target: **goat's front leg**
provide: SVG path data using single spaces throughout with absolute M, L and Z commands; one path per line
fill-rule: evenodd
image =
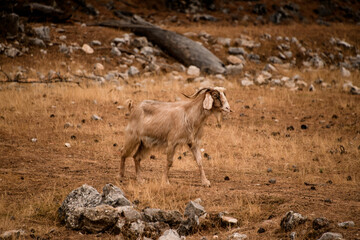
M 173 164 L 173 158 L 175 151 L 175 147 L 177 146 L 168 145 L 167 150 L 167 162 L 164 173 L 163 177 L 163 181 L 168 184 L 170 184 L 168 174 L 169 176 L 169 171 L 171 167 Z
M 210 182 L 206 177 L 202 164 L 201 152 L 197 144 L 189 144 L 189 146 L 193 154 L 194 158 L 196 161 L 200 171 L 202 185 L 206 187 L 210 187 Z

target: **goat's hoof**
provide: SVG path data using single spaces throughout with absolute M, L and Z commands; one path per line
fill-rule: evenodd
M 207 187 L 211 187 L 211 184 L 209 180 L 205 180 L 207 181 L 202 181 L 202 186 Z

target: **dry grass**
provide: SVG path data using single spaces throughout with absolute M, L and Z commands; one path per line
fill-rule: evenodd
M 118 178 L 119 148 L 123 143 L 123 130 L 126 124 L 125 110 L 115 108 L 129 98 L 138 102 L 144 99 L 174 100 L 182 90 L 182 84 L 169 82 L 160 76 L 156 83 L 148 84 L 141 91 L 131 84 L 118 92 L 112 85 L 81 87 L 66 85 L 34 85 L 3 88 L 0 98 L 1 121 L 1 191 L 0 206 L 1 230 L 23 227 L 29 229 L 33 227 L 38 235 L 47 234 L 53 227 L 61 232 L 63 228 L 57 225 L 56 214 L 57 208 L 68 192 L 86 182 L 100 189 L 106 182 L 113 182 L 123 188 L 130 200 L 140 200 L 139 208 L 150 207 L 183 211 L 187 201 L 200 197 L 208 212 L 227 211 L 241 221 L 240 225 L 245 227 L 264 220 L 274 211 L 278 217 L 295 204 L 301 212 L 314 211 L 313 206 L 302 205 L 301 195 L 304 190 L 303 182 L 320 184 L 313 197 L 322 199 L 327 196 L 354 206 L 358 195 L 354 193 L 359 186 L 359 144 L 359 98 L 342 92 L 338 87 L 312 92 L 294 92 L 280 88 L 271 91 L 268 87 L 241 88 L 234 80 L 227 83 L 229 100 L 235 113 L 227 116 L 221 129 L 215 129 L 215 118 L 210 118 L 205 128 L 203 147 L 212 159 L 204 159 L 206 172 L 213 184 L 210 190 L 200 187 L 197 166 L 186 148 L 179 148 L 175 157 L 181 156 L 181 160 L 176 160 L 170 176 L 173 185 L 167 186 L 160 184 L 164 158 L 161 151 L 154 151 L 155 159 L 143 161 L 144 173 L 147 183 L 139 186 L 134 179 L 134 167 L 132 161 L 128 159 L 127 179 L 120 183 Z M 277 178 L 277 185 L 265 186 L 269 178 Z M 343 198 L 346 191 L 355 194 L 350 202 Z M 103 117 L 102 121 L 91 120 L 92 113 Z M 328 187 L 320 187 L 330 179 L 334 183 Z M 324 207 L 317 210 L 320 215 L 329 211 Z M 307 124 L 309 129 L 301 131 L 300 124 Z M 71 142 L 71 148 L 64 148 L 64 142 Z M 73 126 L 64 129 L 65 122 L 70 122 Z M 340 145 L 344 146 L 346 153 L 340 154 Z M 294 131 L 285 130 L 290 125 L 294 126 Z M 266 173 L 267 168 L 272 168 L 273 173 Z M 325 126 L 331 122 L 335 124 L 329 128 Z M 293 164 L 300 172 L 293 172 Z M 36 143 L 31 142 L 31 138 L 38 138 Z M 285 190 L 293 184 L 293 190 Z M 351 176 L 352 180 L 347 182 L 347 176 Z M 223 180 L 226 175 L 231 181 Z M 187 91 L 194 87 L 189 84 Z M 350 213 L 342 210 L 345 216 Z M 140 82 L 145 79 L 134 79 Z M 299 194 L 298 199 L 293 197 Z

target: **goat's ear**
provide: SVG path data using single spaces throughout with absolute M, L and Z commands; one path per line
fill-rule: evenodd
M 210 93 L 207 92 L 205 96 L 205 98 L 203 102 L 203 108 L 207 110 L 210 110 L 212 107 L 213 103 L 213 99 L 210 94 Z

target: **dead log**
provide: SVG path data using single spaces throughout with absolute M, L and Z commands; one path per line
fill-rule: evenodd
M 135 14 L 129 22 L 129 17 L 123 16 L 124 20 L 112 20 L 104 22 L 99 22 L 91 25 L 96 25 L 115 28 L 119 28 L 131 30 L 133 32 L 138 35 L 144 36 L 154 44 L 159 46 L 162 50 L 180 62 L 181 62 L 187 66 L 194 65 L 200 68 L 203 72 L 210 73 L 224 73 L 225 69 L 224 65 L 219 58 L 216 57 L 213 53 L 203 46 L 196 42 L 180 34 L 167 30 L 162 29 L 145 21 L 137 16 Z M 116 14 L 121 17 L 121 12 L 120 15 Z
M 56 22 L 63 22 L 69 19 L 72 15 L 69 13 L 57 8 L 39 3 L 26 3 L 24 4 L 19 4 L 14 7 L 14 11 L 19 14 L 19 15 L 28 17 L 30 22 L 31 21 L 46 21 L 50 20 Z

